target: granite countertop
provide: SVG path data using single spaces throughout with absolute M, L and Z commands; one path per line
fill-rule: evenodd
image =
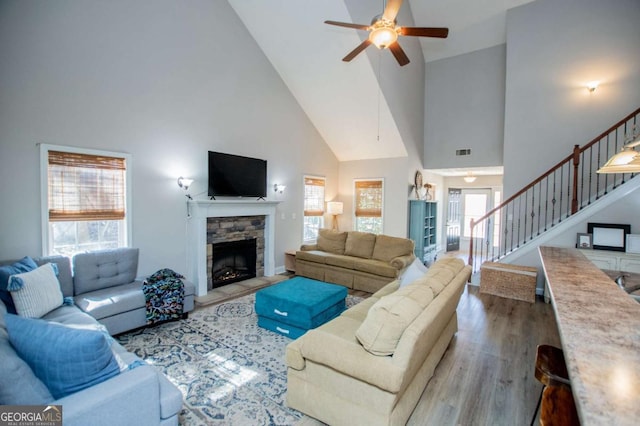
M 637 425 L 640 418 L 640 305 L 621 289 L 605 274 L 576 249 L 549 247 L 540 247 L 539 250 L 552 300 L 576 405 L 582 425 Z

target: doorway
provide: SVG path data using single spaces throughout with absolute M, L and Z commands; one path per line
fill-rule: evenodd
M 472 219 L 476 221 L 485 215 L 491 208 L 491 189 L 463 189 L 462 194 L 461 205 L 463 225 L 463 237 L 467 239 L 471 237 L 471 229 L 470 224 Z M 485 238 L 485 230 L 484 226 L 479 228 L 475 229 L 474 236 L 476 238 Z
M 461 204 L 461 198 L 462 190 L 459 188 L 448 188 L 448 203 L 446 227 L 446 235 L 447 241 L 446 248 L 446 252 L 456 251 L 460 250 L 461 210 L 460 206 Z

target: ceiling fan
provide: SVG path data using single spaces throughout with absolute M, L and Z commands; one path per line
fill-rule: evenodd
M 365 25 L 333 21 L 329 20 L 325 21 L 326 24 L 368 31 L 370 32 L 368 39 L 364 41 L 342 59 L 344 62 L 349 62 L 371 44 L 373 44 L 380 49 L 389 48 L 400 66 L 407 65 L 410 61 L 406 54 L 397 41 L 398 36 L 413 36 L 443 38 L 448 36 L 448 28 L 410 27 L 406 27 L 396 26 L 396 17 L 402 4 L 402 0 L 390 0 L 386 2 L 383 13 L 374 17 L 371 22 L 371 25 Z

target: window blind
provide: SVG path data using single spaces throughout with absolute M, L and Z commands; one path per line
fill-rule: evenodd
M 49 221 L 85 221 L 108 220 L 122 220 L 125 216 L 125 183 L 126 163 L 124 158 L 112 157 L 55 151 L 49 151 L 48 158 L 48 187 Z
M 304 211 L 304 216 L 323 216 L 324 212 L 325 184 L 325 179 L 321 178 L 317 178 L 305 177 Z
M 383 184 L 382 180 L 364 180 L 355 182 L 355 217 L 382 217 L 382 196 Z

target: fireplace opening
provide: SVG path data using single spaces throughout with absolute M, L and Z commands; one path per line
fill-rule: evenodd
M 256 238 L 242 240 L 221 242 L 212 244 L 212 266 L 211 270 L 212 288 L 220 287 L 231 283 L 256 277 Z

